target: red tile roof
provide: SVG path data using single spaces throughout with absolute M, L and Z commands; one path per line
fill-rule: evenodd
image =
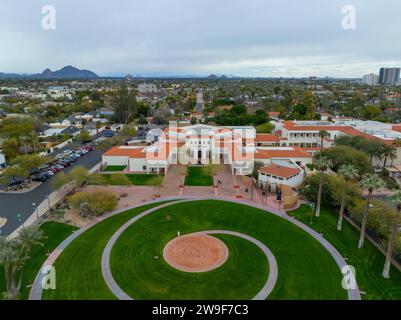
M 271 134 L 256 134 L 255 142 L 279 142 L 280 140 L 280 139 L 277 135 Z
M 280 177 L 287 179 L 301 172 L 301 170 L 297 168 L 293 168 L 281 166 L 276 164 L 271 164 L 269 165 L 259 169 L 259 171 L 268 174 L 275 176 Z

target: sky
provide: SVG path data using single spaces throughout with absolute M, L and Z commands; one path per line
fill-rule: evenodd
M 359 77 L 367 73 L 378 73 L 380 66 L 401 67 L 401 0 L 140 0 L 83 0 L 0 0 L 0 72 L 14 73 L 38 73 L 47 68 L 56 70 L 68 65 L 91 70 L 102 76 L 119 76 L 127 74 L 149 76 L 190 75 L 205 76 L 213 73 L 249 77 L 302 77 L 306 76 L 333 77 Z M 42 27 L 42 20 L 49 21 L 41 9 L 47 4 L 55 8 L 55 29 L 47 30 Z M 343 6 L 353 6 L 355 10 L 355 28 L 343 29 L 343 20 L 353 17 L 342 12 Z

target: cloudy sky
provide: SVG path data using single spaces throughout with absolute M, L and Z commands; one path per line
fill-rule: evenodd
M 112 75 L 207 75 L 211 73 L 244 76 L 289 77 L 312 76 L 360 77 L 364 73 L 377 72 L 380 66 L 401 66 L 401 0 L 189 0 L 118 0 L 114 1 L 92 0 L 0 0 L 0 72 L 37 73 L 48 67 L 55 70 L 67 65 L 90 69 L 103 76 Z M 51 31 L 42 29 L 43 5 L 53 5 L 56 11 L 56 29 Z M 356 29 L 342 29 L 343 14 L 341 9 L 346 5 L 353 5 L 356 10 Z

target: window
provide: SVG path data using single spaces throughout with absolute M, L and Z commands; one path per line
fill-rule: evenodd
M 147 165 L 143 166 L 143 170 L 147 170 L 147 166 L 145 166 Z

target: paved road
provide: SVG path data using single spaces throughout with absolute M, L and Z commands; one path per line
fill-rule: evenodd
M 35 189 L 28 193 L 14 194 L 0 193 L 0 217 L 8 218 L 7 224 L 0 229 L 2 235 L 6 236 L 10 234 L 21 225 L 25 222 L 25 221 L 34 211 L 33 203 L 38 205 L 46 199 L 47 195 L 51 194 L 54 190 L 51 184 L 53 178 L 52 177 Z M 91 152 L 90 152 L 79 159 L 74 165 L 67 168 L 62 172 L 67 173 L 73 168 L 78 165 L 83 166 L 89 169 L 93 167 L 101 161 L 101 152 L 96 150 Z M 21 215 L 20 222 L 17 218 L 17 214 Z M 67 148 L 71 148 L 70 144 Z

